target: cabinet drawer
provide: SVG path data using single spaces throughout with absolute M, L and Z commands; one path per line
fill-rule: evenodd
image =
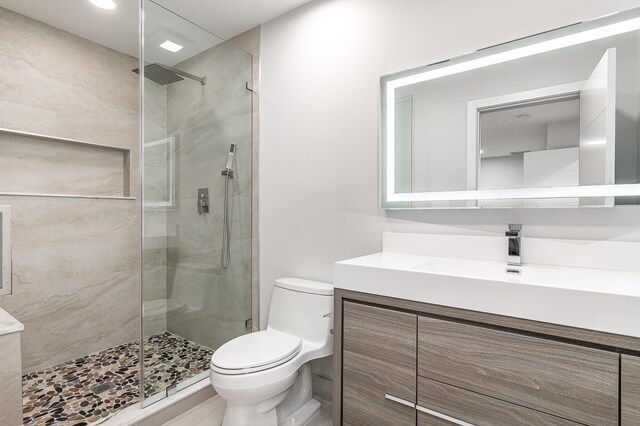
M 619 354 L 559 342 L 465 324 L 426 317 L 419 317 L 418 374 L 424 377 L 584 424 L 591 425 L 617 425 L 619 416 L 618 410 Z
M 505 426 L 520 425 L 543 426 L 575 426 L 579 424 L 564 419 L 506 402 L 449 385 L 423 378 L 418 379 L 418 406 L 477 426 Z M 429 426 L 452 425 L 457 424 L 421 411 L 418 415 L 418 426 Z
M 343 376 L 342 411 L 343 425 L 415 425 L 416 419 L 415 409 L 389 399 L 384 396 L 389 395 L 415 403 L 416 393 L 416 341 L 417 315 L 349 302 L 343 302 Z
M 624 355 L 623 354 L 621 362 L 622 367 L 621 376 L 622 380 L 621 385 L 621 426 L 640 426 L 640 358 Z
M 417 412 L 417 426 L 455 426 L 456 424 L 428 414 L 421 412 Z

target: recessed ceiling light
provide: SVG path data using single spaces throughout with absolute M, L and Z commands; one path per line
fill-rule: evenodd
M 180 45 L 169 40 L 167 40 L 161 44 L 160 43 L 160 47 L 174 53 L 177 52 L 183 48 L 184 47 Z
M 110 10 L 116 9 L 117 5 L 114 0 L 89 0 L 92 4 L 100 8 Z

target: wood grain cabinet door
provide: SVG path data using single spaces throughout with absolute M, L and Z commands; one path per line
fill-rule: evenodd
M 345 301 L 343 307 L 343 325 L 342 420 L 344 425 L 365 425 L 369 426 L 386 425 L 402 426 L 407 425 L 416 426 L 416 409 L 410 405 L 416 403 L 416 388 L 417 316 L 413 314 Z
M 419 322 L 418 374 L 423 377 L 586 425 L 601 426 L 617 426 L 619 421 L 619 354 L 561 342 L 462 323 L 420 316 Z
M 564 419 L 500 400 L 452 386 L 420 377 L 418 381 L 418 426 L 434 426 L 464 424 L 479 426 L 512 426 L 516 425 L 531 426 L 580 426 L 579 424 Z
M 622 366 L 621 377 L 621 426 L 640 426 L 640 358 L 626 355 L 622 355 L 621 366 Z

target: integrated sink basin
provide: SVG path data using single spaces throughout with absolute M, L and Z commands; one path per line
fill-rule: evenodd
M 640 337 L 640 272 L 533 264 L 526 264 L 517 267 L 509 266 L 503 261 L 457 258 L 383 251 L 379 253 L 335 263 L 334 284 L 336 288 L 463 309 L 538 321 L 629 336 Z M 518 269 L 520 274 L 507 273 L 506 269 Z

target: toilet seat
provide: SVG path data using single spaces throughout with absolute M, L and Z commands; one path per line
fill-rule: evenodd
M 302 341 L 299 337 L 273 330 L 265 330 L 238 337 L 226 343 L 214 352 L 211 361 L 211 369 L 222 374 L 231 375 L 246 374 L 266 370 L 282 364 L 294 358 L 300 351 L 302 347 Z

